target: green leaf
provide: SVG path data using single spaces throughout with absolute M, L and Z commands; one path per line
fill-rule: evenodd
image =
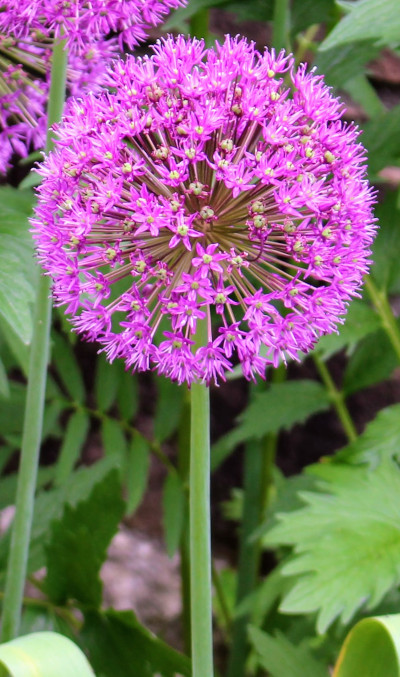
M 376 417 L 372 422 L 368 424 L 364 432 L 352 443 L 343 448 L 332 457 L 332 463 L 367 464 L 372 468 L 376 467 L 382 460 L 392 458 L 396 460 L 400 459 L 400 404 L 396 404 L 379 411 Z
M 101 430 L 103 447 L 106 455 L 108 456 L 112 456 L 118 459 L 122 469 L 127 452 L 127 440 L 120 423 L 116 420 L 112 418 L 106 417 L 102 422 Z
M 110 364 L 102 354 L 97 357 L 95 379 L 95 393 L 98 409 L 103 412 L 107 412 L 114 403 L 117 396 L 121 372 L 118 363 Z
M 398 197 L 397 192 L 388 192 L 385 196 L 384 200 L 376 207 L 375 213 L 379 223 L 379 229 L 372 250 L 372 256 L 374 263 L 371 270 L 371 274 L 375 282 L 379 289 L 385 290 L 389 293 L 400 293 L 400 268 L 399 263 L 400 241 L 400 211 L 397 199 Z
M 328 85 L 338 88 L 343 88 L 344 83 L 363 73 L 366 65 L 370 61 L 379 53 L 379 49 L 373 47 L 373 42 L 366 40 L 345 44 L 340 50 L 335 47 L 327 50 L 318 50 L 314 64 L 318 69 L 318 74 L 323 74 L 325 80 Z
M 84 645 L 88 648 L 90 659 L 97 673 L 105 677 L 126 677 L 130 675 L 137 677 L 152 677 L 156 674 L 166 677 L 172 677 L 179 675 L 190 677 L 191 672 L 189 659 L 171 648 L 153 635 L 138 622 L 132 611 L 109 611 L 103 612 L 90 612 L 85 615 L 85 622 L 81 635 Z
M 84 604 L 100 606 L 102 597 L 102 585 L 99 575 L 100 569 L 106 558 L 108 545 L 116 532 L 126 506 L 121 496 L 121 486 L 118 472 L 114 469 L 97 484 L 86 499 L 73 508 L 66 505 L 61 519 L 52 523 L 50 543 L 46 546 L 47 570 L 45 589 L 50 598 L 56 605 L 65 605 L 67 601 L 72 599 Z
M 31 303 L 34 298 L 34 292 L 33 288 L 20 271 L 20 263 L 18 257 L 10 252 L 4 236 L 0 238 L 0 314 L 13 330 L 25 344 L 29 344 L 32 332 L 32 314 Z
M 326 360 L 339 351 L 346 348 L 348 353 L 353 351 L 358 342 L 367 335 L 377 330 L 381 326 L 381 322 L 376 312 L 368 305 L 364 302 L 356 300 L 350 304 L 345 322 L 340 328 L 338 334 L 333 333 L 322 337 L 317 344 L 316 349 L 324 360 Z
M 94 673 L 82 651 L 68 638 L 59 634 L 51 632 L 38 632 L 15 639 L 0 646 L 0 677 L 78 677 L 94 677 Z
M 360 607 L 367 603 L 369 609 L 375 607 L 389 590 L 400 583 L 400 471 L 397 465 L 390 461 L 383 461 L 376 469 L 372 470 L 357 467 L 326 465 L 324 469 L 324 482 L 320 487 L 328 493 L 305 492 L 301 495 L 307 506 L 299 510 L 278 515 L 279 524 L 273 527 L 264 539 L 265 546 L 287 545 L 293 547 L 293 556 L 282 569 L 283 575 L 296 577 L 292 588 L 281 604 L 281 611 L 285 613 L 303 614 L 318 611 L 317 630 L 323 633 L 339 615 L 342 623 L 348 623 Z
M 386 45 L 398 41 L 400 33 L 400 17 L 398 0 L 359 0 L 348 5 L 351 10 L 335 27 L 322 43 L 319 49 L 324 50 L 342 47 L 342 45 L 359 40 L 375 40 L 381 45 Z
M 80 368 L 71 346 L 65 338 L 58 333 L 54 332 L 52 336 L 53 344 L 53 357 L 57 370 L 62 382 L 70 396 L 77 402 L 82 403 L 85 398 L 85 389 L 83 379 Z
M 0 357 L 0 396 L 6 398 L 8 398 L 10 394 L 10 390 L 8 378 L 6 370 L 3 362 Z
M 268 670 L 268 674 L 272 677 L 314 677 L 328 677 L 329 673 L 327 668 L 315 659 L 309 649 L 305 646 L 300 645 L 296 646 L 287 640 L 283 634 L 277 632 L 274 638 L 255 627 L 251 626 L 249 629 L 249 639 L 256 653 L 258 663 L 263 669 Z
M 133 437 L 128 449 L 126 460 L 126 466 L 125 479 L 127 490 L 127 514 L 133 514 L 141 502 L 147 486 L 148 476 L 150 465 L 150 454 L 148 441 L 137 432 Z
M 17 362 L 24 375 L 27 376 L 29 367 L 29 348 L 11 328 L 0 315 L 0 327 L 1 337 L 6 344 L 10 352 Z
M 176 472 L 170 472 L 167 477 L 164 485 L 163 496 L 163 516 L 164 532 L 167 550 L 169 557 L 173 556 L 179 546 L 184 523 L 186 500 L 181 480 L 179 476 Z
M 343 390 L 347 395 L 372 385 L 390 377 L 398 363 L 398 359 L 390 341 L 385 331 L 381 329 L 363 338 L 350 358 L 345 371 L 343 385 Z
M 330 23 L 335 17 L 335 0 L 320 0 L 316 3 L 315 0 L 295 0 L 292 4 L 291 19 L 291 31 L 293 35 L 295 35 L 312 25 L 322 23 Z
M 139 402 L 138 383 L 137 375 L 134 375 L 128 371 L 125 371 L 123 363 L 120 364 L 121 373 L 120 382 L 117 396 L 118 406 L 121 417 L 127 421 L 131 421 L 134 417 L 137 411 Z
M 393 163 L 400 153 L 400 135 L 397 133 L 400 125 L 400 105 L 397 105 L 365 124 L 363 132 L 361 136 L 361 141 L 368 151 L 369 169 L 370 174 L 374 175 L 386 166 Z
M 56 485 L 62 485 L 67 479 L 73 471 L 74 467 L 80 456 L 81 451 L 86 440 L 89 428 L 90 422 L 89 418 L 86 412 L 79 410 L 71 415 L 67 423 L 59 457 L 57 463 L 55 481 Z
M 357 623 L 347 636 L 337 661 L 334 672 L 332 677 L 353 677 L 358 674 L 364 677 L 400 677 L 400 614 L 366 618 Z
M 158 389 L 158 397 L 157 401 L 154 425 L 154 435 L 157 440 L 162 442 L 168 438 L 174 433 L 178 426 L 181 414 L 184 396 L 185 396 L 185 388 L 180 387 L 175 383 L 163 377 L 158 377 L 156 381 Z
M 113 467 L 117 467 L 114 458 L 107 458 L 99 461 L 90 467 L 80 469 L 74 472 L 63 486 L 40 493 L 35 502 L 28 566 L 28 573 L 32 573 L 45 565 L 45 556 L 44 547 L 49 541 L 50 524 L 54 520 L 61 519 L 66 504 L 73 507 L 89 496 L 95 486 Z M 5 572 L 10 544 L 11 528 L 0 538 L 0 572 Z
M 298 380 L 279 383 L 271 383 L 267 390 L 256 394 L 246 410 L 238 417 L 239 425 L 216 443 L 213 448 L 211 461 L 212 469 L 215 469 L 234 448 L 245 440 L 254 439 L 261 439 L 264 435 L 282 430 L 289 430 L 294 424 L 303 422 L 313 414 L 329 409 L 330 403 L 326 390 L 319 382 L 308 380 Z

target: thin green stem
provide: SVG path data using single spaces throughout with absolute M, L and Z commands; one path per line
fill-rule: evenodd
M 337 388 L 325 363 L 316 352 L 313 356 L 314 362 L 328 393 L 330 399 L 342 424 L 344 430 L 350 442 L 357 440 L 358 435 L 351 416 L 346 404 L 344 394 Z
M 276 50 L 285 49 L 286 51 L 290 51 L 290 41 L 289 37 L 290 21 L 290 0 L 275 0 L 273 17 L 272 34 L 272 45 Z
M 192 677 L 213 677 L 212 609 L 211 574 L 210 504 L 210 456 L 209 391 L 207 386 L 201 383 L 194 383 L 191 388 L 191 421 L 190 486 L 189 511 L 190 515 L 190 563 L 191 585 L 191 622 L 192 644 Z M 197 348 L 207 343 L 207 328 L 206 321 L 200 321 L 198 325 L 196 336 Z
M 223 629 L 229 632 L 232 625 L 232 619 L 228 604 L 221 581 L 220 576 L 216 567 L 214 561 L 212 561 L 212 580 L 216 596 L 218 600 L 219 605 L 223 619 L 225 627 Z
M 382 321 L 382 325 L 385 330 L 394 350 L 400 361 L 400 329 L 389 302 L 386 292 L 378 289 L 370 276 L 365 279 L 365 287 L 371 299 L 374 306 Z
M 180 564 L 181 586 L 182 612 L 183 637 L 185 653 L 189 656 L 191 655 L 191 609 L 190 578 L 190 560 L 189 523 L 189 508 L 187 499 L 188 497 L 185 493 L 185 527 L 183 530 L 180 545 Z M 188 452 L 190 448 L 190 395 L 187 390 L 187 396 L 184 400 L 178 434 L 178 468 L 180 477 L 184 486 L 186 486 L 189 478 L 190 459 Z
M 302 61 L 307 51 L 311 50 L 315 51 L 316 47 L 316 43 L 313 41 L 320 27 L 320 24 L 313 24 L 302 34 L 297 37 L 298 46 L 295 55 L 295 59 L 296 65 L 299 65 Z
M 34 501 L 42 428 L 47 369 L 49 354 L 49 339 L 51 316 L 50 288 L 47 278 L 39 274 L 30 357 L 25 413 L 16 499 L 16 509 L 7 568 L 4 598 L 1 637 L 2 641 L 7 641 L 17 636 L 19 631 L 23 592 L 27 567 Z M 48 127 L 61 118 L 65 94 L 67 55 L 63 42 L 55 42 L 53 53 L 48 112 Z M 50 130 L 47 136 L 46 151 L 54 144 Z

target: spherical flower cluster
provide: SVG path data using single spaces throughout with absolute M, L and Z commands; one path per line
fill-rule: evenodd
M 265 367 L 311 349 L 320 335 L 335 330 L 368 269 L 369 246 L 376 230 L 370 209 L 374 198 L 365 178 L 365 149 L 356 141 L 357 130 L 341 120 L 342 108 L 318 75 L 302 66 L 295 70 L 292 57 L 266 50 L 262 55 L 244 39 L 227 37 L 224 43 L 208 50 L 199 39 L 169 38 L 156 43 L 153 56 L 115 62 L 109 76 L 114 92 L 73 101 L 58 131 L 58 148 L 46 158 L 39 171 L 43 177 L 33 229 L 41 262 L 53 279 L 54 298 L 73 315 L 73 325 L 89 340 L 98 340 L 110 360 L 121 357 L 132 371 L 152 369 L 180 383 L 221 381 L 238 361 L 247 380 L 265 375 Z M 208 323 L 208 340 L 204 346 L 194 342 L 198 322 Z
M 150 29 L 162 22 L 170 10 L 187 3 L 183 0 L 71 0 L 67 2 L 63 0 L 2 0 L 0 18 L 0 33 L 24 38 L 29 34 L 39 37 L 48 36 L 63 37 L 71 44 L 85 45 L 89 41 L 101 39 L 110 33 L 117 34 L 120 46 L 125 43 L 131 48 L 147 38 Z
M 47 117 L 46 113 L 50 82 L 52 43 L 50 39 L 34 39 L 29 36 L 19 39 L 0 35 L 0 50 L 2 55 L 0 61 L 0 174 L 5 174 L 9 168 L 14 154 L 24 158 L 30 151 L 44 148 L 47 126 Z M 67 94 L 76 95 L 100 89 L 104 76 L 105 63 L 115 55 L 115 44 L 100 40 L 95 43 L 87 44 L 77 52 L 70 54 L 67 72 Z

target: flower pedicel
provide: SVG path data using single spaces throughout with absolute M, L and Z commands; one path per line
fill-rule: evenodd
M 259 54 L 251 42 L 229 36 L 213 49 L 206 49 L 202 40 L 169 37 L 155 44 L 153 56 L 115 61 L 108 76 L 114 92 L 72 101 L 58 131 L 57 147 L 38 169 L 43 178 L 33 226 L 40 261 L 53 279 L 53 293 L 58 304 L 65 304 L 75 328 L 90 340 L 98 340 L 110 360 L 121 357 L 132 370 L 153 369 L 181 383 L 220 381 L 237 361 L 247 379 L 264 376 L 266 366 L 311 349 L 320 335 L 335 331 L 368 268 L 369 249 L 375 230 L 371 209 L 373 194 L 365 178 L 365 151 L 357 141 L 357 129 L 341 121 L 342 107 L 320 77 L 302 65 L 295 70 L 292 57 L 272 50 Z M 193 337 L 198 320 L 208 322 L 208 343 L 195 349 Z

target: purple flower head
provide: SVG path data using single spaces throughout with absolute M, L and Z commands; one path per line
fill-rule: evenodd
M 53 279 L 53 296 L 72 313 L 75 328 L 90 340 L 98 340 L 110 360 L 121 357 L 132 370 L 153 369 L 181 383 L 200 379 L 206 383 L 222 381 L 238 361 L 247 380 L 265 376 L 265 367 L 311 349 L 320 335 L 335 330 L 368 269 L 369 248 L 376 229 L 371 209 L 374 198 L 365 178 L 365 151 L 357 141 L 357 128 L 341 122 L 342 106 L 317 75 L 301 65 L 296 71 L 291 57 L 273 50 L 260 53 L 244 39 L 228 37 L 213 49 L 206 49 L 202 40 L 169 37 L 156 43 L 153 56 L 114 62 L 108 77 L 114 92 L 72 101 L 58 132 L 58 147 L 41 165 L 42 182 L 33 228 L 41 262 Z M 208 324 L 208 343 L 196 349 L 193 336 L 199 320 Z
M 0 18 L 0 33 L 21 37 L 25 37 L 30 34 L 41 40 L 45 37 L 64 37 L 70 45 L 77 43 L 82 46 L 89 42 L 105 38 L 111 33 L 117 34 L 120 47 L 125 43 L 131 48 L 146 39 L 151 28 L 161 23 L 172 9 L 184 4 L 186 0 L 89 0 L 72 0 L 68 2 L 64 0 L 2 0 Z
M 2 66 L 0 76 L 1 91 L 0 96 L 0 174 L 5 174 L 10 166 L 13 155 L 24 157 L 32 150 L 44 148 L 47 125 L 47 105 L 51 64 L 51 40 L 36 40 L 28 36 L 22 39 L 0 36 L 0 46 L 2 54 Z M 111 42 L 97 41 L 70 55 L 67 76 L 68 93 L 74 95 L 99 89 L 104 76 L 104 62 L 115 56 L 115 45 Z

